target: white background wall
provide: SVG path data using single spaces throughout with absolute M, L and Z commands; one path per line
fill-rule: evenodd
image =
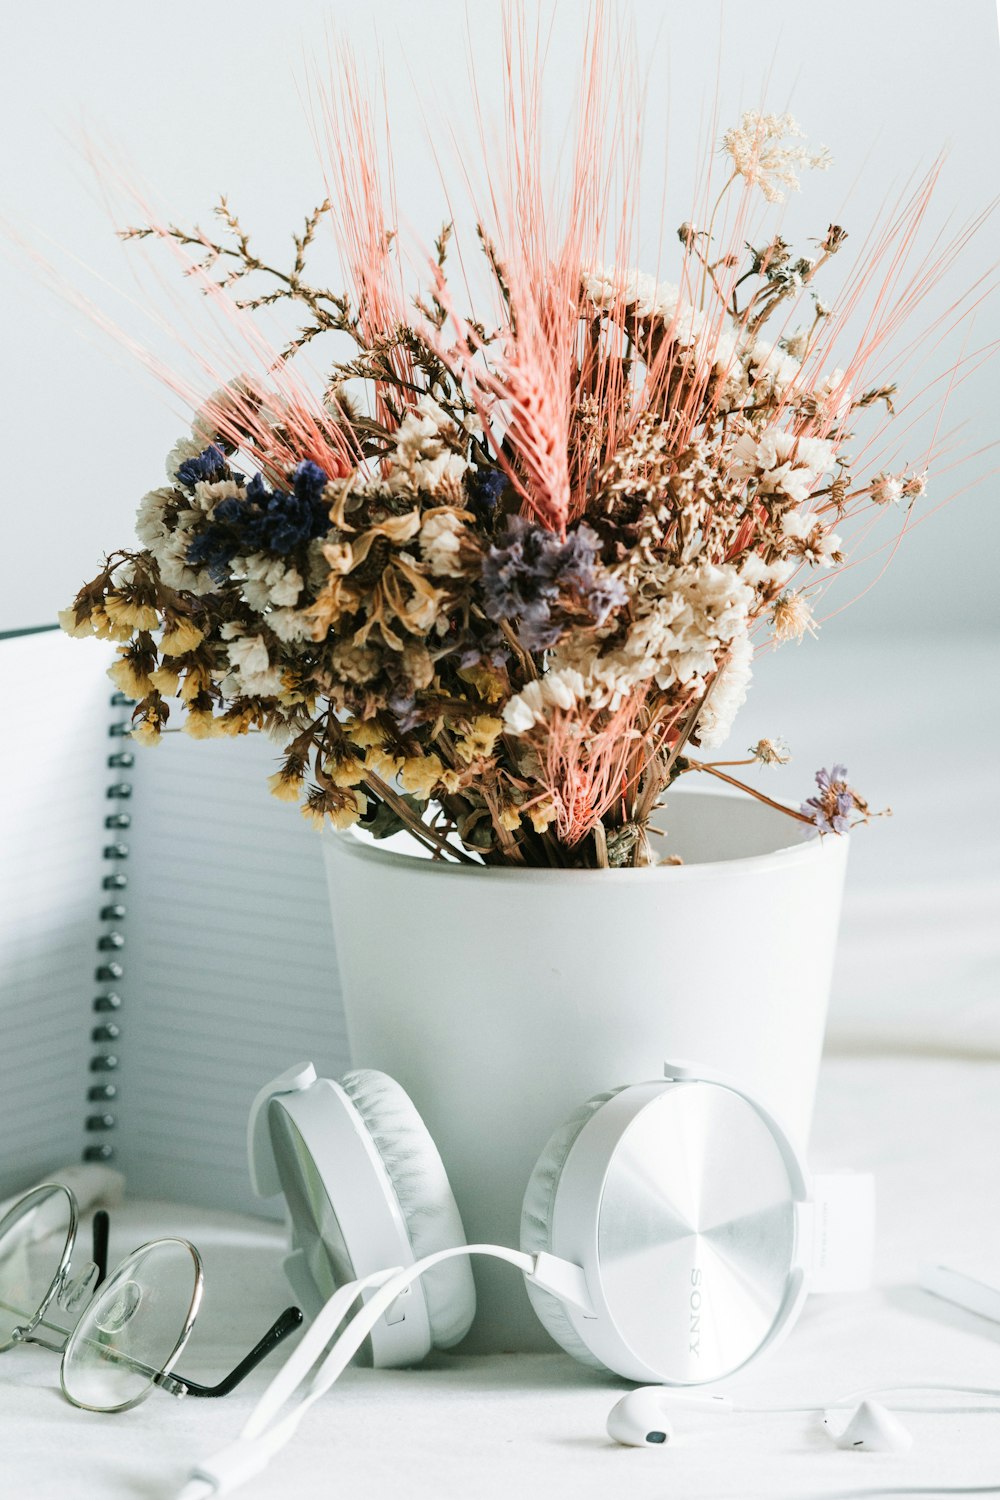
M 373 61 L 379 37 L 394 105 L 402 210 L 428 238 L 445 215 L 412 88 L 415 79 L 460 138 L 473 129 L 465 89 L 465 18 L 468 14 L 486 109 L 493 86 L 499 11 L 495 0 L 383 0 L 375 10 L 341 0 L 90 1 L 85 7 L 64 1 L 8 10 L 0 103 L 4 216 L 101 307 L 169 359 L 171 343 L 120 296 L 140 297 L 135 251 L 116 243 L 106 205 L 81 148 L 84 127 L 124 158 L 167 216 L 206 223 L 217 192 L 227 190 L 265 249 L 281 253 L 285 236 L 323 189 L 299 87 L 311 65 L 322 61 L 330 22 Z M 889 195 L 946 145 L 951 153 L 933 217 L 957 224 L 997 194 L 998 74 L 994 0 L 846 0 L 740 3 L 634 0 L 639 55 L 650 67 L 647 192 L 658 200 L 662 146 L 670 135 L 669 226 L 690 215 L 691 164 L 718 85 L 720 123 L 759 103 L 766 78 L 769 106 L 794 109 L 812 140 L 830 145 L 837 164 L 789 205 L 786 225 L 801 237 L 822 232 L 832 217 L 854 229 L 856 244 Z M 5 453 L 0 629 L 48 620 L 94 569 L 101 551 L 129 539 L 134 506 L 145 489 L 161 481 L 162 458 L 183 425 L 171 399 L 122 351 L 57 299 L 12 247 L 0 276 L 3 340 L 0 401 Z M 881 584 L 827 631 L 981 629 L 996 615 L 997 481 L 993 477 L 917 529 Z M 948 421 L 967 423 L 962 443 L 972 451 L 996 440 L 994 369 L 957 394 Z M 585 6 L 564 0 L 557 8 L 550 71 L 558 99 Z M 998 257 L 996 226 L 983 232 L 930 312 L 952 299 Z M 998 462 L 989 454 L 940 482 L 933 500 Z M 975 344 L 1000 338 L 996 298 L 976 320 Z

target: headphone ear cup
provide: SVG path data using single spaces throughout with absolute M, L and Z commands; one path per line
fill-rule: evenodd
M 552 1217 L 562 1172 L 571 1150 L 584 1126 L 601 1107 L 622 1090 L 620 1088 L 595 1095 L 579 1108 L 555 1131 L 538 1159 L 527 1186 L 522 1206 L 520 1248 L 529 1255 L 552 1250 Z M 526 1288 L 536 1314 L 548 1333 L 568 1353 L 585 1365 L 602 1370 L 607 1368 L 589 1349 L 575 1330 L 563 1305 L 556 1296 L 527 1282 Z
M 441 1157 L 420 1115 L 405 1090 L 389 1076 L 374 1070 L 354 1070 L 340 1079 L 340 1085 L 359 1114 L 374 1143 L 398 1201 L 415 1259 L 467 1242 L 464 1228 Z M 434 1346 L 445 1349 L 459 1342 L 469 1330 L 475 1314 L 475 1287 L 468 1259 L 463 1256 L 431 1268 L 421 1279 Z

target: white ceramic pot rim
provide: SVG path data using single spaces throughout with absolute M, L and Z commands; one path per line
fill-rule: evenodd
M 645 868 L 571 869 L 463 864 L 385 850 L 357 830 L 326 830 L 323 837 L 335 841 L 338 854 L 353 859 L 411 871 L 415 874 L 438 879 L 461 879 L 486 878 L 490 880 L 545 885 L 570 881 L 596 883 L 613 879 L 619 883 L 660 884 L 724 880 L 814 864 L 818 859 L 846 853 L 850 835 L 822 835 L 814 832 L 770 852 L 714 861 L 693 861 L 678 865 L 659 865 Z M 743 800 L 732 795 L 732 801 Z

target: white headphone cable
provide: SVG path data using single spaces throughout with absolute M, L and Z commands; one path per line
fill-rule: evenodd
M 437 1252 L 405 1268 L 394 1267 L 346 1284 L 326 1303 L 297 1346 L 265 1390 L 235 1443 L 194 1467 L 177 1500 L 205 1500 L 229 1492 L 265 1468 L 275 1453 L 289 1441 L 306 1412 L 337 1380 L 380 1317 L 404 1290 L 432 1267 L 455 1256 L 481 1254 L 504 1260 L 531 1276 L 541 1258 L 495 1245 L 464 1245 Z M 325 1355 L 324 1351 L 358 1296 L 371 1289 L 373 1293 Z M 293 1408 L 280 1418 L 278 1412 L 299 1388 L 305 1392 Z
M 380 1317 L 404 1291 L 434 1265 L 458 1256 L 480 1254 L 509 1262 L 528 1276 L 537 1274 L 543 1259 L 504 1247 L 488 1245 L 455 1246 L 426 1257 L 405 1268 L 393 1267 L 343 1285 L 326 1303 L 283 1366 L 270 1381 L 235 1443 L 194 1467 L 177 1500 L 205 1500 L 229 1492 L 266 1467 L 272 1457 L 290 1440 L 308 1409 L 335 1383 Z M 793 1414 L 821 1412 L 897 1391 L 989 1396 L 1000 1400 L 1000 1389 L 945 1384 L 907 1383 L 870 1388 L 841 1397 L 829 1406 L 747 1407 L 734 1405 L 734 1410 L 750 1413 Z M 850 1495 L 959 1494 L 1000 1494 L 1000 1485 L 947 1490 L 938 1488 L 850 1490 Z M 330 1341 L 360 1295 L 373 1292 L 329 1349 Z M 304 1392 L 291 1410 L 280 1416 L 281 1409 L 300 1388 Z M 898 1410 L 953 1411 L 960 1409 L 923 1406 Z M 973 1411 L 990 1410 L 977 1405 Z
M 893 1411 L 912 1413 L 949 1414 L 962 1414 L 987 1413 L 1000 1410 L 1000 1389 L 928 1381 L 930 1382 L 908 1382 L 879 1385 L 852 1392 L 822 1405 L 814 1403 L 790 1406 L 747 1406 L 734 1401 L 732 1410 L 744 1413 L 767 1414 L 804 1414 L 854 1406 L 864 1400 L 892 1395 L 898 1392 L 991 1397 L 998 1405 L 953 1406 L 936 1406 L 923 1403 L 916 1405 L 893 1405 Z

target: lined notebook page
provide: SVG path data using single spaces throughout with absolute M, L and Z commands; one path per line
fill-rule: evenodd
M 0 640 L 0 1022 L 0 1199 L 29 1185 L 62 1166 L 79 1160 L 83 1150 L 90 1054 L 98 1049 L 90 1043 L 98 962 L 104 845 L 116 836 L 104 830 L 104 817 L 115 808 L 106 800 L 107 758 L 122 742 L 107 735 L 114 714 L 108 703 L 113 690 L 104 673 L 112 655 L 105 646 L 52 633 Z
M 252 1100 L 262 1084 L 294 1063 L 311 1058 L 320 1072 L 336 1077 L 349 1066 L 320 838 L 293 807 L 269 795 L 265 777 L 276 768 L 277 747 L 261 734 L 233 740 L 194 741 L 182 733 L 166 735 L 159 746 L 136 748 L 126 974 L 123 984 L 121 1101 L 115 1161 L 126 1173 L 129 1191 L 238 1210 L 269 1212 L 250 1193 L 246 1156 L 246 1122 Z

